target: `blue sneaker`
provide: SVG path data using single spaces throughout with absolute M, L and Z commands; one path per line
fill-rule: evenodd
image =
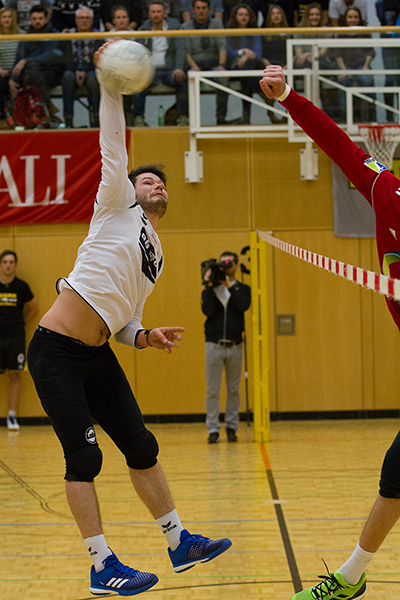
M 185 528 L 181 533 L 180 538 L 181 542 L 174 552 L 168 547 L 168 552 L 175 572 L 182 572 L 193 567 L 198 563 L 206 562 L 213 559 L 230 548 L 233 543 L 227 538 L 215 540 L 199 535 L 191 535 Z
M 120 562 L 115 554 L 112 554 L 103 561 L 104 568 L 101 572 L 96 572 L 93 565 L 91 569 L 91 579 L 90 592 L 93 594 L 109 594 L 115 592 L 121 595 L 128 596 L 138 594 L 147 590 L 153 586 L 158 582 L 158 577 L 151 573 L 139 572 L 139 571 L 124 565 Z

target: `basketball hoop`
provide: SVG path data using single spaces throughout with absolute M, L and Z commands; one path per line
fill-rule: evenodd
M 392 169 L 394 152 L 400 141 L 400 124 L 389 124 L 385 125 L 379 124 L 358 125 L 359 134 L 364 140 L 369 154 L 375 158 L 379 162 L 386 166 L 390 170 Z

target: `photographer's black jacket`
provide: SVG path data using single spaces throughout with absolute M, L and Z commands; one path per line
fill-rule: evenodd
M 242 342 L 242 333 L 244 330 L 244 312 L 249 308 L 251 299 L 250 288 L 248 285 L 236 281 L 229 289 L 231 296 L 225 309 L 217 297 L 212 287 L 206 286 L 202 293 L 202 311 L 207 317 L 205 324 L 205 331 L 206 341 L 210 341 L 216 343 L 222 339 L 231 340 L 237 343 Z

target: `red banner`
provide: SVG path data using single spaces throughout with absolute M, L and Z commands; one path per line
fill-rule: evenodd
M 101 175 L 101 161 L 98 131 L 47 131 L 0 134 L 0 226 L 21 224 L 89 222 L 92 216 L 94 203 Z

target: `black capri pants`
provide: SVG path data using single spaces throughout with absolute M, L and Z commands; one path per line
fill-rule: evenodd
M 66 465 L 65 479 L 72 481 L 92 481 L 101 469 L 102 455 L 98 445 L 93 426 L 94 419 L 110 437 L 125 456 L 128 466 L 134 469 L 145 469 L 153 466 L 157 463 L 158 446 L 154 436 L 145 427 L 141 412 L 125 375 L 108 342 L 99 347 L 84 345 L 71 338 L 43 328 L 39 326 L 32 339 L 28 349 L 28 366 L 36 387 L 37 393 L 63 448 Z

